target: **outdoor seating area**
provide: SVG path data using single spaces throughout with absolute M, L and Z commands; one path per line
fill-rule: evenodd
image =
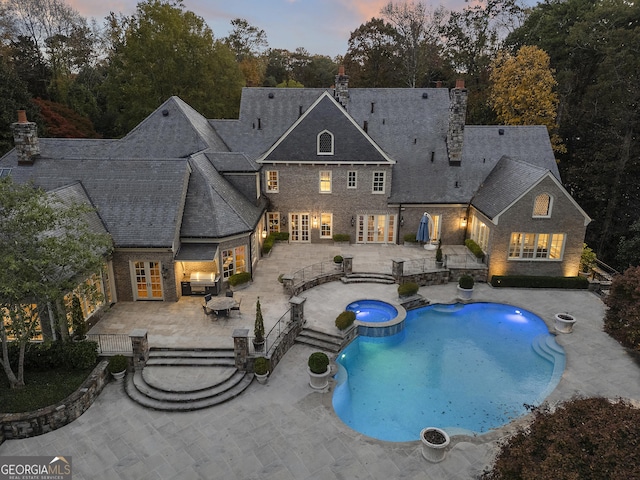
M 214 297 L 210 294 L 206 294 L 203 298 L 204 301 L 203 308 L 206 315 L 215 315 L 216 317 L 223 316 L 230 316 L 231 312 L 234 311 L 240 312 L 241 299 L 237 301 L 233 296 L 233 292 L 227 292 L 232 294 L 230 295 L 220 296 Z

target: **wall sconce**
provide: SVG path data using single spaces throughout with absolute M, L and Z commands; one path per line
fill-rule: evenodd
M 403 226 L 404 224 L 404 218 L 402 215 L 400 221 L 400 226 Z
M 313 228 L 317 228 L 318 226 L 318 220 L 316 215 L 314 215 L 313 220 Z
M 287 216 L 283 215 L 281 217 L 281 225 L 284 226 L 285 226 L 287 222 L 286 217 Z
M 352 216 L 351 221 L 351 225 L 352 227 L 355 226 L 355 218 L 356 217 Z
M 460 224 L 461 228 L 465 228 L 467 225 L 467 219 L 466 217 L 462 217 L 460 220 Z
M 267 235 L 267 231 L 266 227 L 265 227 L 262 232 L 262 238 L 265 239 L 266 239 Z

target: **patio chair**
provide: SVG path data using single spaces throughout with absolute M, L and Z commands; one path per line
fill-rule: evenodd
M 227 296 L 225 297 L 230 297 L 232 298 L 234 294 L 235 293 L 231 290 L 227 290 L 225 294 Z
M 240 307 L 242 299 L 240 297 L 240 299 L 236 301 L 234 306 L 230 308 L 232 309 L 230 310 L 234 310 L 240 312 Z
M 204 297 L 204 302 L 202 306 L 205 314 L 208 315 L 212 315 L 214 314 L 213 310 L 211 310 L 207 307 L 207 303 L 211 300 L 212 296 L 212 294 L 206 294 Z

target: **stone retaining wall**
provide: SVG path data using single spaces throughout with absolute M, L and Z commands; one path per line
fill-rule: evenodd
M 86 411 L 92 404 L 104 387 L 108 380 L 107 361 L 101 361 L 94 369 L 89 376 L 77 390 L 59 403 L 30 412 L 0 414 L 0 444 L 6 439 L 15 439 L 26 438 L 43 434 L 55 430 L 72 422 Z

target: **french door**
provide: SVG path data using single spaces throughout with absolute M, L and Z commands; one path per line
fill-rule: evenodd
M 359 215 L 357 229 L 357 243 L 395 243 L 396 221 L 396 215 Z
M 307 213 L 289 213 L 289 230 L 290 236 L 289 238 L 291 242 L 310 242 L 310 215 Z
M 137 261 L 132 263 L 132 274 L 135 300 L 163 300 L 161 265 L 160 262 L 146 261 Z

